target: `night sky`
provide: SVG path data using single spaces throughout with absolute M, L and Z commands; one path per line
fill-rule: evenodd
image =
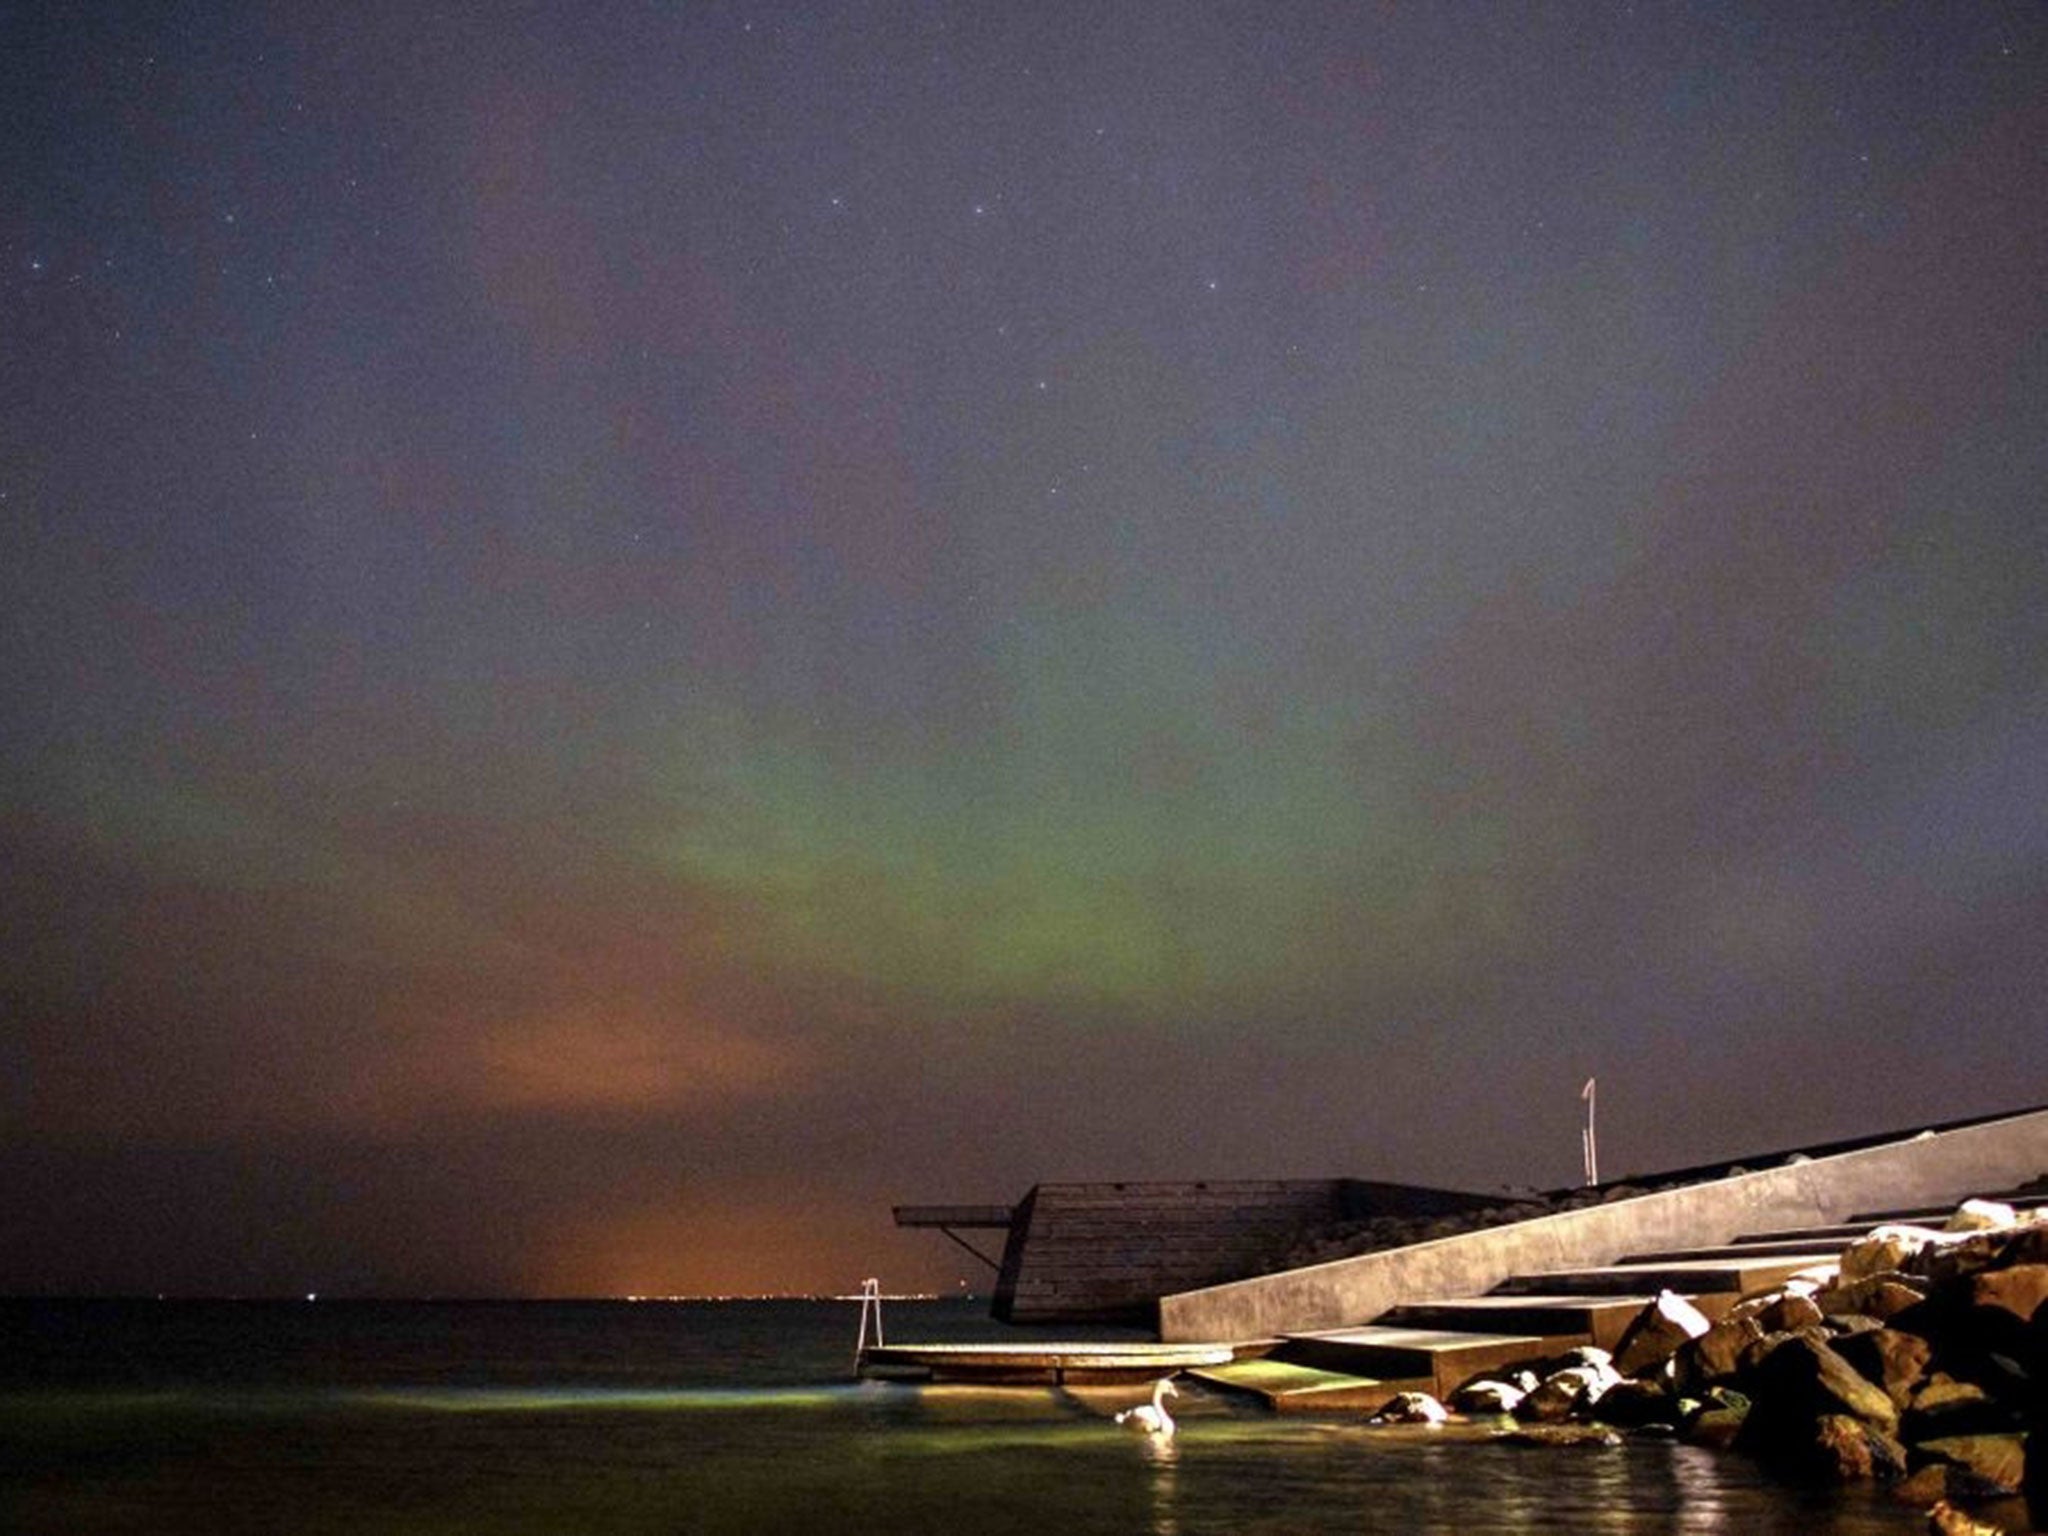
M 935 1235 L 894 1231 L 892 1201 L 1010 1201 L 1039 1179 L 1357 1175 L 1493 1189 L 1577 1179 L 1581 1082 L 1598 1074 L 1602 1173 L 1617 1175 L 2048 1101 L 2048 14 L 2035 4 L 316 4 L 0 5 L 0 1291 L 555 1295 L 942 1286 L 988 1277 Z

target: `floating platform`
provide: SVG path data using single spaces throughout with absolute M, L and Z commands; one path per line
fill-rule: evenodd
M 862 1375 L 887 1378 L 1001 1384 L 1115 1383 L 1145 1381 L 1186 1371 L 1223 1366 L 1265 1353 L 1276 1341 L 1268 1340 L 1245 1343 L 1158 1343 L 1143 1340 L 1126 1342 L 1048 1343 L 947 1343 L 868 1346 L 860 1352 L 858 1367 Z

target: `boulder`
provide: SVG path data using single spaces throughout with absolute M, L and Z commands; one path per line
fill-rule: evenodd
M 1926 1285 L 1896 1273 L 1885 1273 L 1837 1283 L 1820 1291 L 1814 1298 L 1823 1316 L 1862 1315 L 1884 1322 L 1924 1298 Z
M 2014 1234 L 1994 1231 L 1939 1236 L 1922 1251 L 1911 1264 L 1912 1272 L 1925 1277 L 1933 1287 L 1938 1288 L 2003 1262 L 2013 1262 L 2008 1256 L 2014 1241 Z
M 2031 1525 L 2038 1529 L 2048 1529 L 2048 1401 L 2037 1400 L 2024 1458 L 2024 1488 Z
M 1550 1374 L 1533 1390 L 1526 1395 L 1515 1411 L 1517 1418 L 1525 1422 L 1554 1423 L 1569 1417 L 1577 1408 L 1593 1406 L 1615 1383 L 1611 1369 L 1604 1371 L 1594 1365 L 1571 1365 Z
M 1813 1422 L 1827 1415 L 1846 1415 L 1890 1434 L 1897 1425 L 1898 1409 L 1887 1392 L 1870 1382 L 1829 1345 L 1799 1334 L 1783 1338 L 1747 1372 L 1742 1385 L 1754 1404 L 1744 1427 L 1744 1441 L 1765 1450 L 1778 1439 L 1796 1448 L 1811 1443 Z
M 1962 1466 L 1943 1462 L 1927 1462 L 1891 1486 L 1890 1493 L 1897 1501 L 1925 1508 L 1944 1501 L 1958 1501 L 1975 1506 L 2011 1498 L 2000 1486 L 1986 1481 Z
M 1909 1406 L 1915 1412 L 1938 1414 L 1960 1405 L 1972 1405 L 1990 1401 L 1983 1388 L 1973 1383 L 1960 1381 L 1943 1371 L 1936 1370 L 1927 1375 L 1913 1393 Z
M 1839 1277 L 1839 1265 L 1834 1260 L 1802 1268 L 1789 1276 L 1780 1284 L 1785 1293 L 1811 1296 L 1827 1286 L 1835 1283 Z
M 1982 1433 L 2000 1433 L 2020 1428 L 2021 1416 L 2015 1405 L 1999 1400 L 1975 1383 L 1961 1382 L 1943 1372 L 1936 1372 L 1917 1388 L 1901 1419 L 1900 1437 L 1910 1443 L 1927 1440 Z
M 1608 1350 L 1592 1345 L 1581 1345 L 1569 1349 L 1555 1360 L 1552 1369 L 1589 1368 L 1612 1379 L 1619 1379 L 1614 1366 L 1613 1355 Z
M 1893 1485 L 1890 1491 L 1893 1498 L 1899 1502 L 1925 1509 L 1949 1497 L 1947 1474 L 1951 1469 L 1944 1463 L 1930 1463 L 1919 1468 Z
M 1978 1307 L 1994 1307 L 2009 1313 L 2021 1322 L 2029 1322 L 2048 1299 L 2048 1263 L 2024 1263 L 1979 1272 L 1971 1277 L 1969 1293 L 1972 1304 Z
M 1895 1409 L 1904 1409 L 1926 1372 L 1933 1353 L 1931 1345 L 1922 1337 L 1889 1328 L 1878 1328 L 1835 1339 L 1833 1349 L 1868 1381 L 1884 1390 Z
M 1752 1315 L 1766 1333 L 1795 1332 L 1821 1325 L 1824 1320 L 1823 1312 L 1811 1295 L 1787 1290 Z
M 1743 1351 L 1738 1363 L 1738 1378 L 1745 1376 L 1781 1345 L 1791 1340 L 1802 1339 L 1824 1346 L 1831 1344 L 1831 1335 L 1823 1324 L 1794 1332 L 1767 1332 Z
M 1763 1329 L 1750 1317 L 1727 1317 L 1712 1324 L 1706 1332 L 1682 1345 L 1674 1357 L 1675 1374 L 1683 1389 L 1696 1392 L 1712 1383 L 1729 1381 L 1736 1376 L 1744 1352 L 1763 1337 Z
M 1944 1230 L 1950 1232 L 2008 1231 L 2017 1225 L 2017 1215 L 2012 1205 L 1981 1199 L 1970 1199 L 1964 1201 L 1944 1224 Z
M 1923 1441 L 1915 1447 L 1915 1457 L 1963 1468 L 1975 1477 L 2005 1493 L 2017 1493 L 2024 1484 L 2026 1436 L 2018 1433 L 1955 1436 Z
M 1742 1296 L 1722 1314 L 1722 1321 L 1728 1321 L 1757 1318 L 1766 1309 L 1777 1304 L 1788 1294 L 1783 1285 L 1766 1290 L 1753 1292 Z
M 1707 1389 L 1703 1399 L 1681 1401 L 1681 1417 L 1681 1437 L 1688 1443 L 1714 1449 L 1725 1449 L 1733 1446 L 1751 1406 L 1747 1397 L 1731 1388 L 1716 1386 Z
M 1428 1393 L 1410 1391 L 1396 1394 L 1373 1416 L 1370 1422 L 1385 1424 L 1441 1424 L 1450 1417 L 1444 1406 Z
M 1843 1251 L 1838 1262 L 1839 1279 L 1845 1282 L 1887 1272 L 1904 1270 L 1938 1239 L 1938 1234 L 1922 1228 L 1897 1225 L 1884 1225 L 1851 1242 Z
M 1677 1399 L 1659 1383 L 1641 1379 L 1624 1379 L 1603 1392 L 1591 1406 L 1592 1416 L 1600 1422 L 1626 1429 L 1642 1429 L 1652 1425 L 1675 1427 L 1680 1416 Z
M 1527 1394 L 1526 1389 L 1511 1383 L 1488 1378 L 1483 1378 L 1463 1385 L 1452 1397 L 1449 1406 L 1457 1412 L 1474 1416 L 1512 1414 Z
M 1979 1520 L 1974 1516 L 1945 1499 L 1939 1499 L 1929 1509 L 1928 1529 L 1932 1536 L 2005 1536 L 2006 1527 L 2002 1524 Z
M 1627 1325 L 1611 1360 L 1616 1371 L 1625 1377 L 1638 1375 L 1671 1359 L 1683 1344 L 1708 1332 L 1712 1323 L 1692 1302 L 1666 1288 Z
M 1675 1425 L 1678 1417 L 1675 1398 L 1660 1384 L 1649 1380 L 1623 1379 L 1599 1394 L 1596 1400 L 1590 1403 L 1592 1415 L 1598 1421 L 1623 1428 L 1641 1428 L 1651 1424 Z
M 1900 1420 L 1899 1439 L 1916 1446 L 1937 1440 L 1980 1435 L 1993 1435 L 2020 1432 L 2024 1426 L 2024 1418 L 2012 1404 L 1987 1395 L 1975 1401 L 1956 1401 L 1931 1411 L 1908 1409 Z
M 1959 1379 L 1975 1382 L 2000 1397 L 2018 1399 L 2029 1395 L 2030 1377 L 2039 1371 L 2039 1361 L 2030 1370 L 2035 1331 L 2025 1319 L 2027 1307 L 2043 1313 L 2043 1285 L 2048 1279 L 2048 1266 L 2027 1265 L 2004 1269 L 1985 1270 L 1936 1288 L 1927 1300 L 1894 1316 L 1890 1326 L 1925 1337 L 1933 1346 L 1940 1367 Z
M 1710 1408 L 1692 1417 L 1681 1429 L 1681 1438 L 1688 1444 L 1716 1450 L 1730 1449 L 1740 1440 L 1745 1414 L 1729 1408 Z
M 2010 1265 L 2048 1262 L 2048 1206 L 2034 1213 L 2035 1220 L 2008 1236 L 2000 1256 L 2000 1262 Z
M 1799 1469 L 1827 1481 L 1893 1480 L 1903 1475 L 1908 1461 L 1903 1446 L 1885 1432 L 1857 1418 L 1841 1414 L 1825 1414 L 1814 1422 L 1810 1442 L 1796 1449 Z M 1774 1459 L 1784 1459 L 1774 1448 Z

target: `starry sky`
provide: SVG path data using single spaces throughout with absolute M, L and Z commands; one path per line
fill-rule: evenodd
M 892 1201 L 1010 1201 L 1039 1179 L 1359 1175 L 1490 1189 L 1577 1179 L 1581 1082 L 1598 1074 L 1602 1173 L 1623 1174 L 2048 1100 L 2048 14 L 2034 4 L 958 3 L 0 4 L 0 1291 L 574 1295 L 984 1285 L 989 1277 L 935 1235 L 892 1230 Z

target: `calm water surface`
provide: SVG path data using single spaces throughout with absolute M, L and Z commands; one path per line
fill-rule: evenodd
M 850 1380 L 857 1311 L 851 1303 L 320 1303 L 0 1302 L 0 1530 L 29 1533 L 572 1533 L 937 1532 L 1124 1533 L 1353 1532 L 1862 1533 L 1922 1531 L 1922 1518 L 1864 1490 L 1813 1493 L 1775 1485 L 1742 1459 L 1643 1441 L 1612 1450 L 1530 1450 L 1263 1413 L 1192 1389 L 1176 1401 L 1182 1432 L 1164 1453 L 1112 1426 L 1104 1416 L 1144 1391 L 919 1387 Z M 973 1307 L 951 1302 L 892 1306 L 890 1341 L 1006 1335 Z

